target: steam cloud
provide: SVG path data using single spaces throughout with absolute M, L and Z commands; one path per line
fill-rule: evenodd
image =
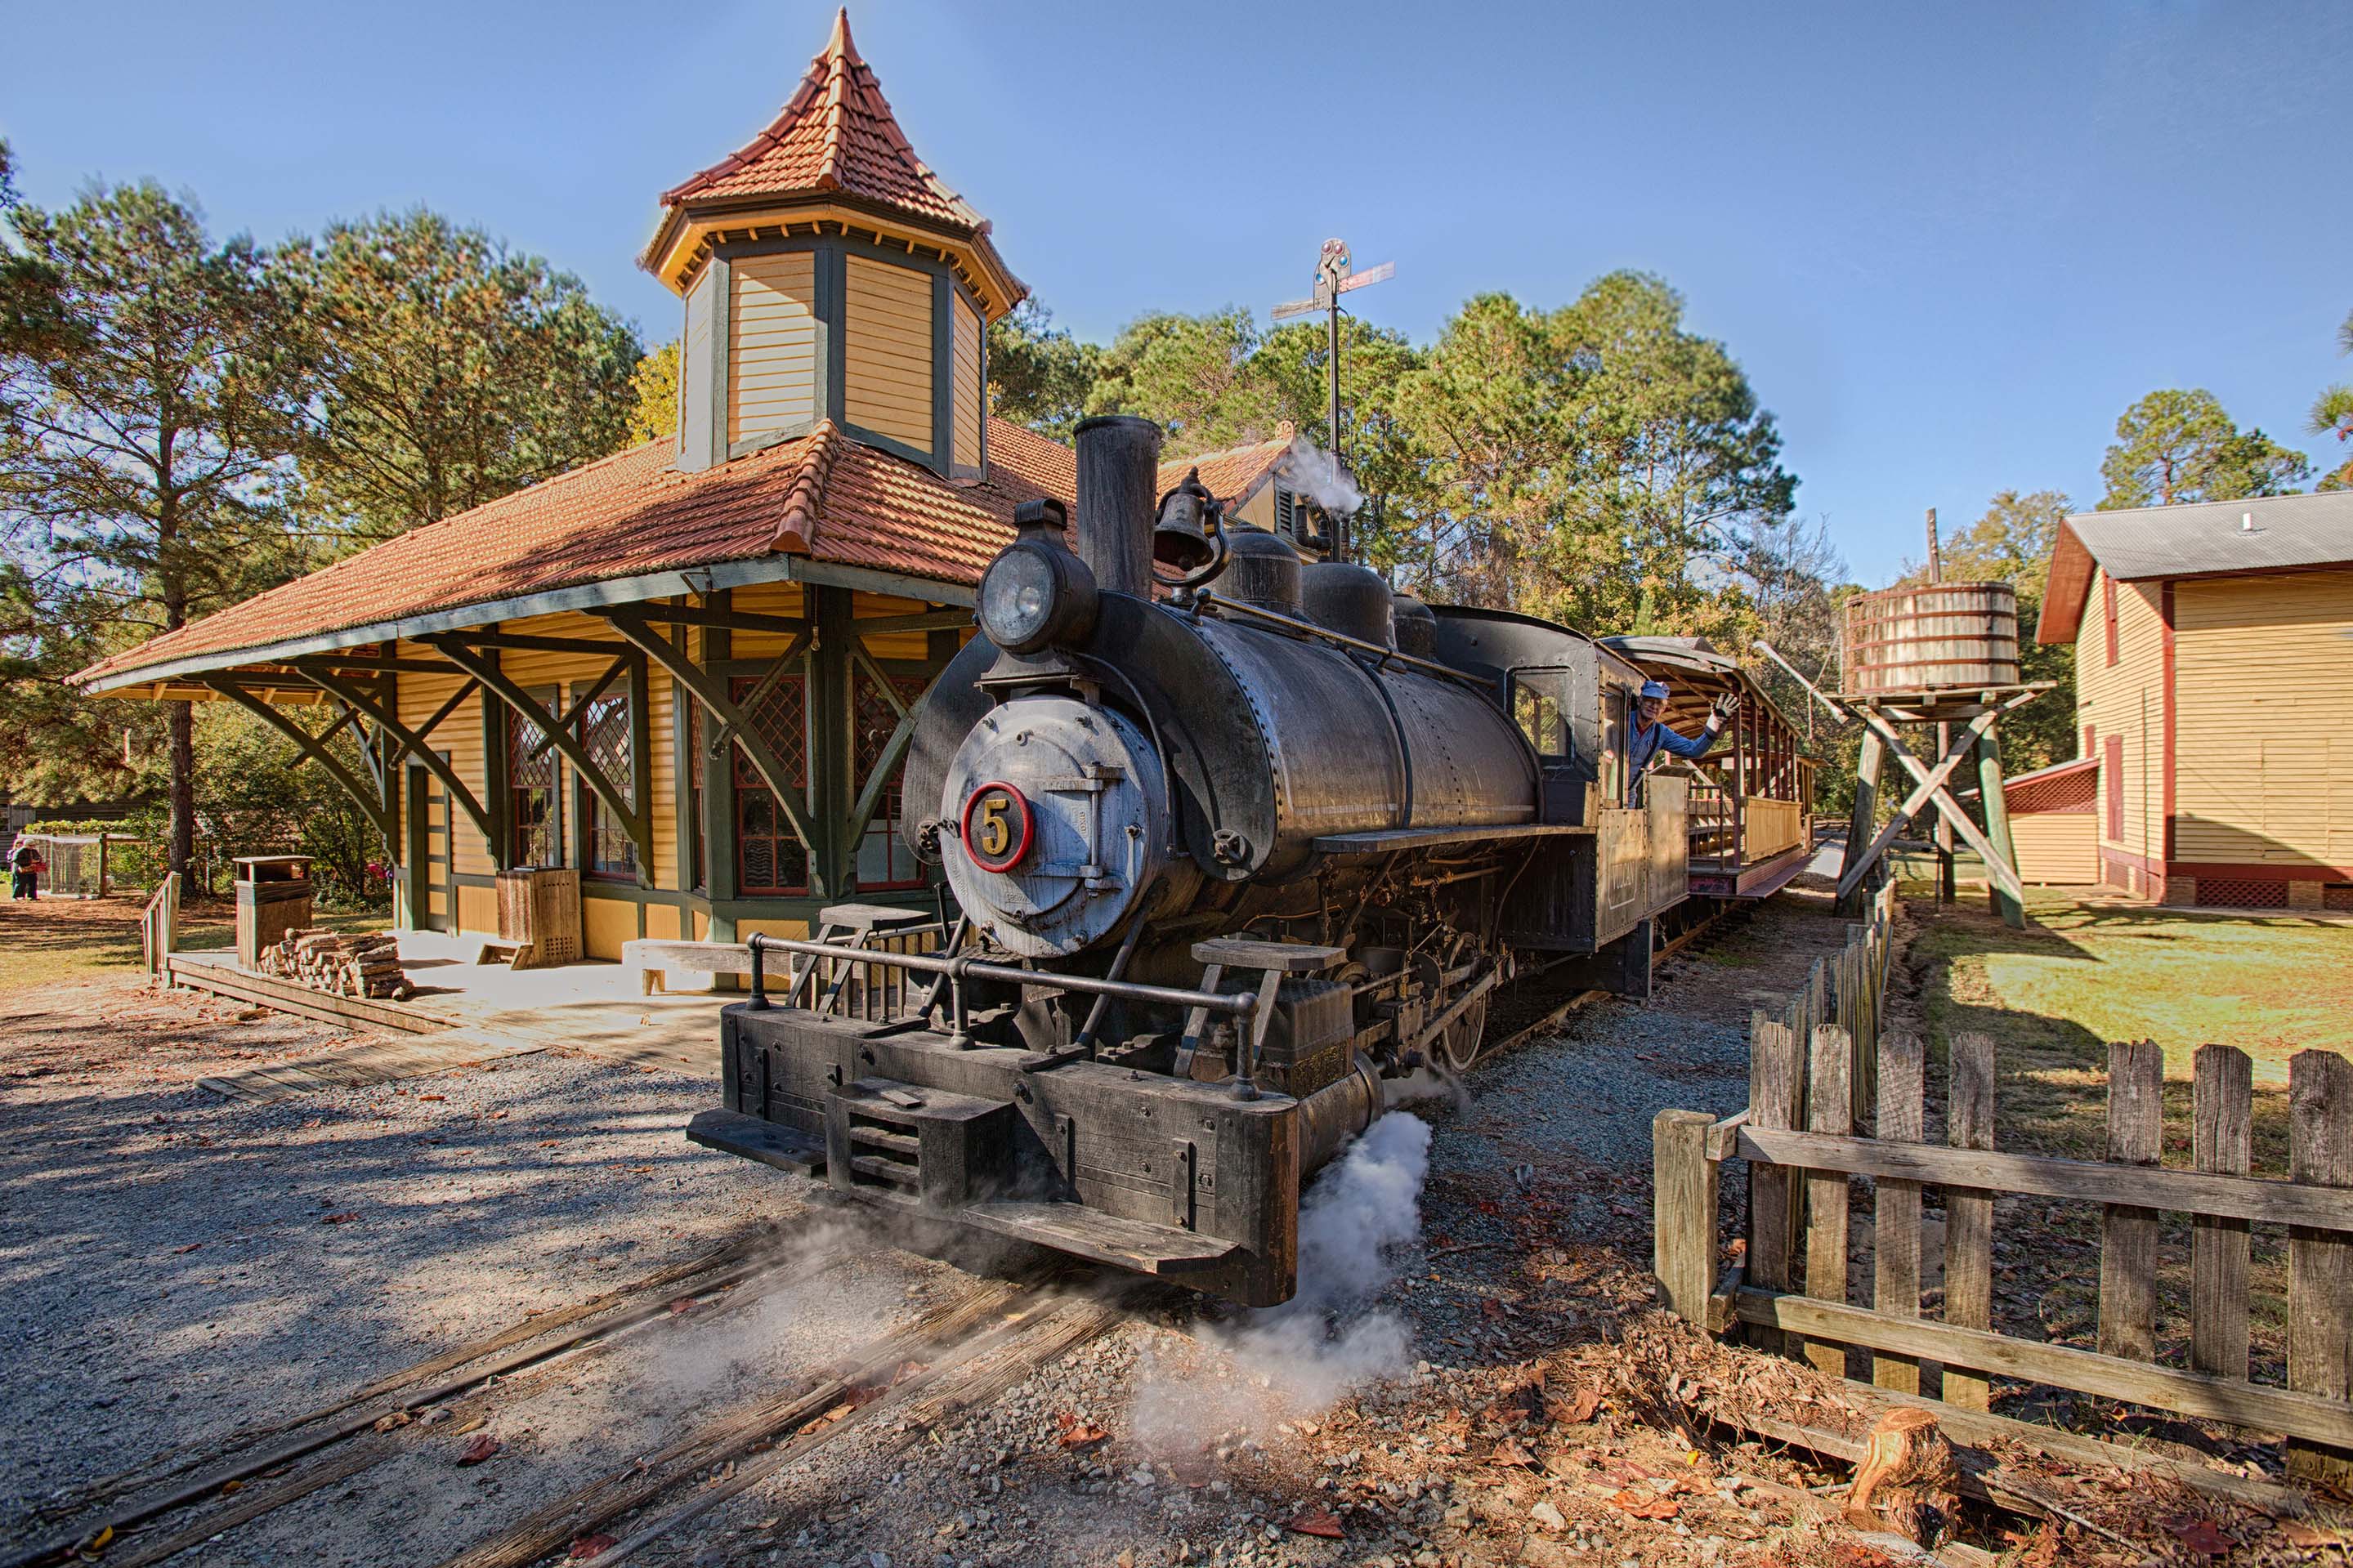
M 1147 1377 L 1138 1392 L 1133 1423 L 1139 1437 L 1171 1453 L 1198 1445 L 1212 1432 L 1319 1413 L 1366 1383 L 1404 1374 L 1413 1341 L 1409 1327 L 1392 1311 L 1362 1310 L 1396 1277 L 1389 1253 L 1419 1234 L 1419 1199 L 1428 1171 L 1430 1127 L 1410 1112 L 1392 1110 L 1378 1118 L 1342 1157 L 1316 1180 L 1303 1202 L 1299 1227 L 1299 1290 L 1291 1301 L 1255 1313 L 1237 1331 L 1202 1338 L 1229 1358 L 1246 1387 L 1205 1387 L 1196 1379 Z
M 1281 464 L 1290 488 L 1304 495 L 1325 512 L 1335 516 L 1351 516 L 1364 504 L 1363 491 L 1333 455 L 1318 450 L 1304 436 L 1295 437 Z

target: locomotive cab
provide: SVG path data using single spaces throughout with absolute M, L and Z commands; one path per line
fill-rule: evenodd
M 1466 1067 L 1479 1048 L 1489 996 L 1524 970 L 1567 966 L 1588 984 L 1645 991 L 1659 864 L 1682 841 L 1681 796 L 1672 784 L 1633 806 L 1611 795 L 1611 693 L 1631 668 L 1577 634 L 1537 621 L 1402 604 L 1376 574 L 1339 562 L 1303 563 L 1282 538 L 1226 524 L 1197 480 L 1154 500 L 1158 428 L 1115 416 L 1080 426 L 1077 527 L 1050 501 L 1031 502 L 979 587 L 980 634 L 956 658 L 919 714 L 903 784 L 912 847 L 941 869 L 955 916 L 839 906 L 811 942 L 754 938 L 754 994 L 723 1012 L 724 1103 L 689 1129 L 697 1141 L 817 1175 L 847 1195 L 1266 1305 L 1293 1293 L 1302 1184 L 1383 1110 L 1386 1087 L 1425 1066 Z

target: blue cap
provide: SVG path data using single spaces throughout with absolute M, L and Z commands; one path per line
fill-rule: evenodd
M 1639 694 L 1641 699 L 1647 700 L 1651 699 L 1665 700 L 1670 697 L 1670 690 L 1664 683 L 1654 680 L 1643 682 Z

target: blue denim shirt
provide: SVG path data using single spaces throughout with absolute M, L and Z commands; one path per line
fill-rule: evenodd
M 1639 804 L 1642 781 L 1662 751 L 1694 762 L 1709 753 L 1721 735 L 1704 731 L 1698 738 L 1686 738 L 1662 722 L 1644 726 L 1639 720 L 1632 721 L 1628 747 L 1628 804 Z

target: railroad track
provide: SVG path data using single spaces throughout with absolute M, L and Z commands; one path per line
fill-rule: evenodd
M 483 1425 L 635 1331 L 661 1332 L 687 1300 L 728 1311 L 850 1259 L 849 1249 L 799 1250 L 791 1231 L 766 1226 L 754 1234 L 614 1290 L 444 1352 L 303 1414 L 165 1452 L 138 1468 L 94 1481 L 39 1510 L 45 1520 L 77 1521 L 0 1562 L 0 1568 L 40 1568 L 100 1555 L 113 1568 L 151 1568 L 401 1456 L 419 1436 Z M 758 1481 L 789 1468 L 819 1447 L 894 1413 L 911 1423 L 895 1445 L 998 1394 L 1030 1373 L 1124 1321 L 1127 1311 L 1108 1300 L 1062 1291 L 1088 1279 L 1058 1262 L 1025 1275 L 992 1281 L 881 1333 L 824 1369 L 705 1419 L 659 1450 L 553 1500 L 448 1559 L 446 1568 L 523 1568 L 718 1473 L 725 1479 L 646 1519 L 598 1557 L 616 1563 Z M 419 1424 L 417 1412 L 447 1408 L 449 1424 Z M 1158 1306 L 1173 1292 L 1145 1288 Z

